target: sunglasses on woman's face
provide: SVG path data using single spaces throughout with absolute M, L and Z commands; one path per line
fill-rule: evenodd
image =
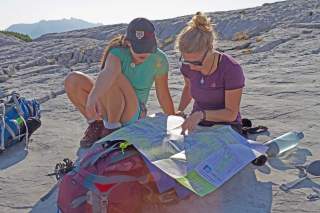
M 191 65 L 202 66 L 205 59 L 209 50 L 210 49 L 207 49 L 202 58 L 201 61 L 191 61 L 185 60 L 182 56 L 182 55 L 180 56 L 179 61 L 181 65 L 183 64 L 187 65 Z

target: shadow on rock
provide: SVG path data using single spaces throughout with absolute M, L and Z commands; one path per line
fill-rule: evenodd
M 312 156 L 312 154 L 310 150 L 305 148 L 295 148 L 294 150 L 286 152 L 284 154 L 274 158 L 269 158 L 268 162 L 271 167 L 278 170 L 286 170 L 290 169 L 295 168 L 296 165 L 300 165 L 304 164 L 307 160 L 308 155 L 309 156 Z
M 57 213 L 57 193 L 58 195 L 57 185 L 54 185 L 48 192 L 48 193 L 41 198 L 34 206 L 31 211 L 31 213 L 44 213 L 42 212 L 51 213 Z
M 15 145 L 11 147 L 10 147 L 0 154 L 0 171 L 8 168 L 12 166 L 25 159 L 28 153 L 29 152 L 25 150 L 25 143 L 19 143 Z

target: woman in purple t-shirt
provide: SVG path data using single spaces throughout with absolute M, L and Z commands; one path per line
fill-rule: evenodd
M 177 48 L 181 53 L 181 71 L 184 77 L 185 84 L 183 90 L 177 114 L 181 115 L 193 98 L 194 104 L 192 113 L 185 121 L 182 126 L 182 133 L 184 134 L 186 130 L 191 131 L 199 124 L 206 125 L 212 125 L 216 123 L 224 123 L 236 125 L 241 125 L 241 119 L 239 111 L 241 98 L 245 80 L 242 68 L 232 57 L 224 53 L 221 53 L 215 50 L 216 42 L 216 37 L 209 18 L 202 13 L 198 12 L 181 32 L 178 37 L 176 43 Z

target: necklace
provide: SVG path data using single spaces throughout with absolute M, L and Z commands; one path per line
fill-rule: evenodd
M 200 83 L 202 86 L 205 82 L 205 76 L 207 76 L 211 74 L 212 69 L 215 62 L 215 56 L 213 59 L 213 63 L 212 63 L 208 74 L 207 75 L 203 75 L 201 72 L 202 76 L 200 82 Z
M 136 64 L 135 66 L 135 63 L 131 62 L 130 65 L 131 68 L 135 68 Z

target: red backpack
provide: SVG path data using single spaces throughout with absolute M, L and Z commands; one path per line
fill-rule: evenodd
M 58 204 L 59 212 L 66 213 L 90 213 L 88 212 L 99 213 L 111 212 L 118 213 L 132 213 L 141 212 L 141 207 L 147 203 L 174 203 L 178 201 L 174 188 L 162 194 L 158 192 L 154 177 L 161 175 L 161 173 L 157 174 L 151 174 L 139 152 L 132 146 L 126 147 L 127 143 L 123 141 L 113 141 L 103 144 L 98 144 L 75 163 L 73 170 L 63 176 L 59 183 Z

